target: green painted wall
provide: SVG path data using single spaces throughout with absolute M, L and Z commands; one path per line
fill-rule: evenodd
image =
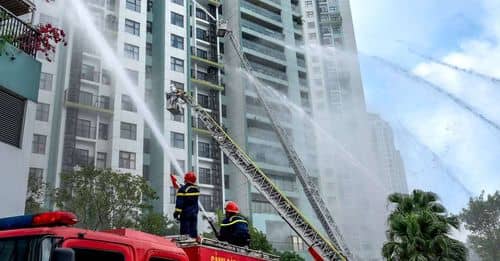
M 9 90 L 27 99 L 37 102 L 41 69 L 41 63 L 17 48 L 9 44 L 6 43 L 0 57 L 0 85 Z

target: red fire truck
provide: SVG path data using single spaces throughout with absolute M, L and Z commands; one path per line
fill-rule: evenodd
M 38 214 L 4 218 L 0 219 L 0 260 L 5 261 L 150 261 L 233 261 L 240 260 L 249 261 L 278 260 L 277 256 L 232 245 L 214 240 L 204 239 L 196 241 L 178 236 L 166 238 L 129 229 L 116 229 L 104 231 L 93 231 L 71 227 L 78 222 L 76 217 L 73 213 L 57 211 Z

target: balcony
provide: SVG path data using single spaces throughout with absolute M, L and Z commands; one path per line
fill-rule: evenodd
M 19 16 L 32 12 L 35 8 L 35 6 L 33 2 L 28 0 L 0 0 L 0 8 L 14 16 Z M 0 19 L 3 21 L 7 17 L 2 15 Z
M 339 12 L 335 12 L 337 13 L 320 14 L 319 21 L 322 24 L 332 24 L 334 28 L 338 28 L 341 27 L 342 23 L 342 17 Z
M 270 47 L 255 43 L 249 40 L 243 39 L 242 42 L 243 47 L 250 49 L 269 56 L 276 58 L 283 61 L 287 61 L 284 53 Z
M 4 0 L 0 0 L 0 22 L 0 37 L 6 40 L 10 44 L 23 51 L 30 56 L 35 57 L 36 55 L 36 47 L 38 39 L 39 32 L 26 23 L 16 17 L 16 15 L 8 10 L 3 6 L 8 6 L 14 10 L 18 13 L 22 13 L 23 11 L 16 9 L 16 3 L 18 4 L 24 1 L 7 0 L 8 4 L 3 3 Z
M 250 63 L 254 71 L 265 75 L 280 79 L 286 81 L 287 81 L 287 76 L 285 72 L 271 68 L 271 67 L 266 66 L 256 63 L 252 63 L 253 62 Z
M 65 104 L 68 106 L 93 110 L 101 111 L 103 112 L 112 113 L 112 103 L 110 97 L 106 96 L 97 96 L 90 93 L 81 91 L 75 88 L 65 89 L 64 95 L 65 99 Z
M 213 66 L 220 68 L 223 68 L 223 64 L 219 63 L 217 54 L 209 51 L 205 51 L 194 47 L 191 47 L 191 58 L 198 61 L 202 62 L 208 65 Z
M 96 134 L 97 128 L 81 124 L 77 124 L 76 135 L 76 136 L 85 138 L 90 139 L 96 139 Z
M 268 10 L 264 8 L 251 3 L 245 0 L 243 0 L 241 3 L 241 7 L 242 7 L 255 13 L 256 14 L 258 14 L 275 21 L 280 22 L 282 21 L 281 16 L 281 15 Z
M 251 22 L 247 20 L 241 20 L 241 23 L 242 27 L 252 30 L 270 37 L 280 39 L 278 40 L 283 40 L 285 35 L 277 31 L 272 30 L 266 27 L 260 25 L 256 23 Z
M 218 83 L 218 75 L 213 73 L 208 73 L 200 71 L 191 70 L 191 78 L 192 82 L 209 88 L 222 91 L 223 87 Z
M 90 156 L 74 154 L 72 159 L 73 163 L 74 166 L 78 166 L 77 165 L 81 167 L 88 166 L 94 166 L 94 157 L 90 157 Z

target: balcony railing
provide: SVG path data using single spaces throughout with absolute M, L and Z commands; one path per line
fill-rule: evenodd
M 286 73 L 272 68 L 270 67 L 255 63 L 251 63 L 252 68 L 257 72 L 260 73 L 273 77 L 287 81 L 287 77 Z
M 267 10 L 264 8 L 253 4 L 245 0 L 241 2 L 241 6 L 256 13 L 276 21 L 281 22 L 282 20 L 280 15 L 271 11 Z
M 78 124 L 77 123 L 76 136 L 91 139 L 96 139 L 96 127 L 87 126 Z
M 99 109 L 103 109 L 110 110 L 112 107 L 112 103 L 110 97 L 106 96 L 97 96 L 90 93 L 84 92 L 79 91 L 81 90 L 75 89 L 66 89 L 65 92 L 65 101 L 71 102 Z
M 200 119 L 193 117 L 192 118 L 192 126 L 193 128 L 207 130 L 206 126 L 205 125 Z
M 0 37 L 4 39 L 9 43 L 31 56 L 35 57 L 37 52 L 36 48 L 37 42 L 39 38 L 40 33 L 29 25 L 16 17 L 16 16 L 6 9 L 0 6 Z
M 248 40 L 244 39 L 242 41 L 242 46 L 256 51 L 273 57 L 284 61 L 286 60 L 285 54 L 284 53 L 272 48 L 259 44 L 257 44 Z
M 75 166 L 77 165 L 81 167 L 88 166 L 93 166 L 94 164 L 94 157 L 80 155 L 74 154 L 73 159 L 73 165 Z
M 199 49 L 195 47 L 191 47 L 191 54 L 197 57 L 211 61 L 216 62 L 218 62 L 218 56 L 212 52 L 210 51 L 204 51 Z
M 218 78 L 217 74 L 211 73 L 210 74 L 208 73 L 199 71 L 191 70 L 191 76 L 192 78 L 200 80 L 205 81 L 218 85 Z
M 241 23 L 243 27 L 250 29 L 268 36 L 282 40 L 284 39 L 284 34 L 281 33 L 270 29 L 255 23 L 251 22 L 247 20 L 241 20 Z

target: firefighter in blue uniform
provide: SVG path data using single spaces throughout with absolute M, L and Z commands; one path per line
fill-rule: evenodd
M 239 246 L 249 246 L 250 238 L 248 226 L 248 222 L 245 217 L 239 215 L 239 208 L 237 204 L 233 201 L 229 201 L 226 205 L 225 210 L 225 218 L 220 225 L 220 235 L 219 240 L 228 242 L 228 243 Z
M 200 193 L 199 187 L 195 185 L 196 181 L 196 174 L 193 172 L 187 172 L 184 177 L 185 184 L 177 190 L 174 218 L 180 221 L 180 235 L 188 235 L 192 238 L 197 238 L 198 234 L 197 229 L 197 221 L 199 209 L 198 200 Z

